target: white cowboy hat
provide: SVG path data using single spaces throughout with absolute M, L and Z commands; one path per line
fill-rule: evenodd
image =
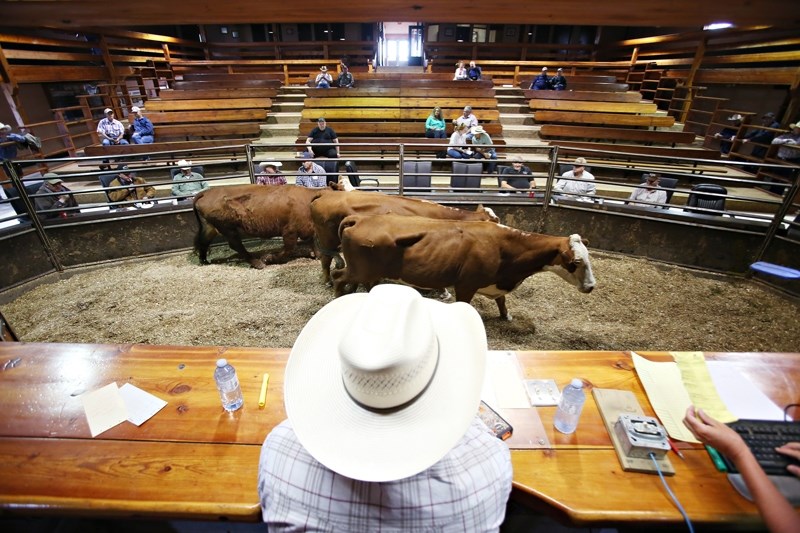
M 262 169 L 267 166 L 272 166 L 276 168 L 277 169 L 281 167 L 283 163 L 273 161 L 269 161 L 267 162 L 260 162 L 259 165 Z
M 421 297 L 416 290 L 403 285 L 383 284 L 375 287 L 369 294 L 359 293 L 337 298 L 318 311 L 301 331 L 291 351 L 285 372 L 284 397 L 287 415 L 299 441 L 314 458 L 331 470 L 352 479 L 374 482 L 402 479 L 416 474 L 432 466 L 449 452 L 463 436 L 477 412 L 485 367 L 487 343 L 482 320 L 473 307 L 464 303 L 447 304 Z
M 182 159 L 183 160 L 179 160 L 176 164 L 181 170 L 190 169 L 191 169 L 192 165 L 192 163 L 186 160 Z
M 473 135 L 477 135 L 486 133 L 485 129 L 481 126 L 476 126 L 472 128 L 472 131 Z

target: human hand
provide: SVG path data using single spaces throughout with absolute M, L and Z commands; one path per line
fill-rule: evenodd
M 709 416 L 701 409 L 697 409 L 692 405 L 687 409 L 684 422 L 687 427 L 700 441 L 713 447 L 736 463 L 743 454 L 749 453 L 749 449 L 744 441 L 733 429 Z
M 791 442 L 775 449 L 777 452 L 788 456 L 800 461 L 800 442 Z M 794 465 L 788 465 L 787 470 L 796 476 L 800 478 L 800 466 Z

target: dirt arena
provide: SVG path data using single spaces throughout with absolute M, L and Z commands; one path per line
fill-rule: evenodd
M 196 256 L 187 252 L 152 259 L 131 261 L 75 274 L 68 279 L 35 287 L 1 309 L 21 340 L 35 342 L 139 343 L 191 345 L 290 347 L 307 320 L 332 297 L 332 290 L 322 283 L 319 262 L 304 258 L 258 271 L 239 261 L 226 246 L 212 248 L 211 265 L 200 267 Z M 472 302 L 485 321 L 490 349 L 589 350 L 800 351 L 800 305 L 753 282 L 713 275 L 639 259 L 593 252 L 593 266 L 598 285 L 591 294 L 582 294 L 552 273 L 533 275 L 506 299 L 512 322 L 500 320 L 495 303 L 477 295 Z

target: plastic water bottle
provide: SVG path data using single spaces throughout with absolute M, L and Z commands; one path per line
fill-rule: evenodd
M 240 408 L 243 404 L 243 396 L 237 375 L 233 366 L 229 364 L 225 358 L 217 360 L 217 366 L 214 373 L 215 382 L 219 391 L 223 408 L 228 411 L 234 411 Z
M 571 434 L 576 430 L 581 412 L 586 399 L 583 389 L 583 383 L 579 378 L 574 378 L 569 385 L 564 387 L 554 420 L 554 425 L 557 430 L 565 434 Z

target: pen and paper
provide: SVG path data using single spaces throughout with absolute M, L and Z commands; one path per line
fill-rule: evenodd
M 264 373 L 261 386 L 258 404 L 259 408 L 264 408 L 266 401 L 266 396 L 269 379 L 269 373 Z

